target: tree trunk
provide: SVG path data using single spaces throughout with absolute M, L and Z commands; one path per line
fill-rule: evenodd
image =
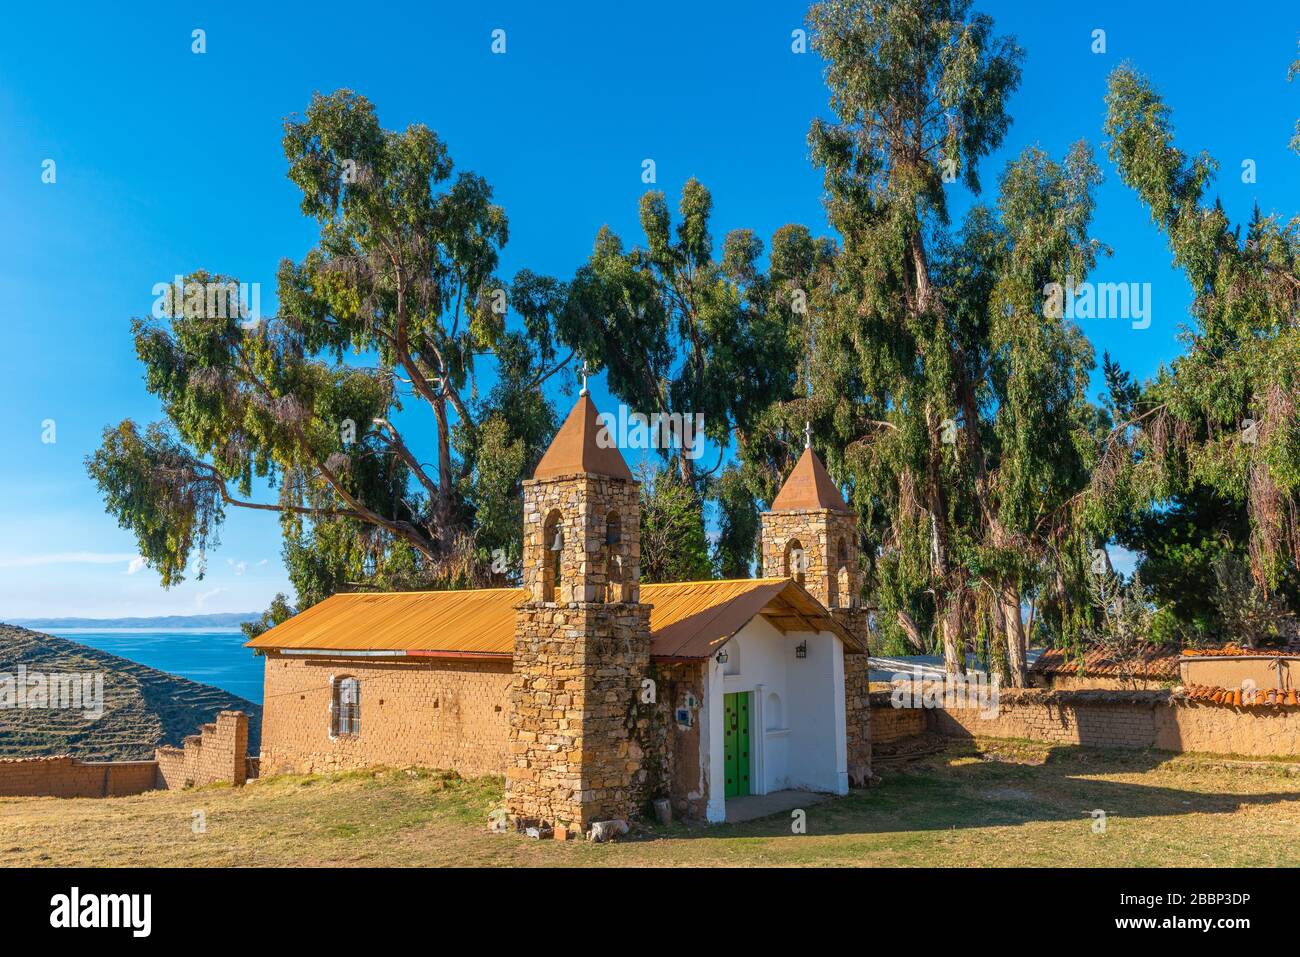
M 435 504 L 435 511 L 439 532 L 443 536 L 445 548 L 447 530 L 451 509 L 452 473 L 450 447 L 450 433 L 447 417 L 446 397 L 439 393 L 435 404 L 438 438 L 438 500 Z
M 954 590 L 946 607 L 942 612 L 941 627 L 945 665 L 945 671 L 952 674 L 964 675 L 966 671 L 965 660 L 965 640 L 963 596 L 960 590 Z
M 909 613 L 899 610 L 897 614 L 897 620 L 905 634 L 909 645 L 916 654 L 926 654 L 925 643 L 916 622 Z
M 1018 589 L 1011 585 L 1005 585 L 999 599 L 1006 638 L 1007 661 L 1013 687 L 1026 687 L 1028 683 L 1026 638 L 1021 612 Z

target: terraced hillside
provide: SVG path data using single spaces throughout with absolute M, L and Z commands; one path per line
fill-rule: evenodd
M 259 753 L 260 706 L 214 687 L 169 674 L 72 641 L 10 625 L 0 624 L 0 674 L 16 675 L 20 664 L 30 672 L 85 674 L 103 672 L 104 715 L 95 720 L 87 720 L 80 711 L 0 707 L 0 757 L 24 757 L 65 754 L 89 760 L 152 758 L 154 749 L 162 744 L 179 745 L 185 735 L 196 733 L 201 724 L 212 721 L 220 710 L 242 710 L 249 714 L 249 752 Z

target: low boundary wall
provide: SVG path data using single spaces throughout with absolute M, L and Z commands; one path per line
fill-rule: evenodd
M 153 760 L 127 761 L 84 761 L 70 756 L 0 759 L 0 797 L 111 797 L 132 795 L 155 789 L 172 789 L 226 782 L 239 786 L 256 775 L 258 762 L 247 755 L 248 739 L 248 716 L 243 712 L 223 711 L 214 723 L 203 725 L 198 734 L 187 737 L 180 748 L 170 746 L 157 749 Z
M 948 709 L 892 708 L 889 692 L 873 692 L 873 728 L 896 737 L 874 738 L 877 743 L 925 730 L 950 737 L 970 739 L 978 737 L 1026 739 L 1048 743 L 1110 748 L 1153 748 L 1162 750 L 1264 757 L 1300 757 L 1300 707 L 1238 707 L 1191 699 L 1177 690 L 1146 691 L 1002 689 L 996 717 L 982 718 L 976 709 Z M 885 717 L 889 711 L 902 713 Z
M 151 760 L 133 761 L 84 762 L 69 756 L 8 759 L 0 760 L 0 796 L 104 797 L 133 795 L 158 787 L 156 762 Z

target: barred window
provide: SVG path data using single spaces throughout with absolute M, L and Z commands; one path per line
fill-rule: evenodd
M 353 677 L 340 677 L 334 682 L 334 698 L 332 710 L 333 724 L 333 736 L 357 735 L 360 729 L 360 687 L 359 680 Z

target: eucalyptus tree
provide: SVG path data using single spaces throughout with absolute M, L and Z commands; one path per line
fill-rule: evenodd
M 723 240 L 720 258 L 716 258 L 710 227 L 712 196 L 694 177 L 682 189 L 676 226 L 662 191 L 648 191 L 641 199 L 638 213 L 645 244 L 630 248 L 607 226 L 598 232 L 591 255 L 567 285 L 567 300 L 555 319 L 559 338 L 594 365 L 605 370 L 610 391 L 633 411 L 647 416 L 678 413 L 703 416 L 705 435 L 723 450 L 729 445 L 733 428 L 746 432 L 769 398 L 786 387 L 792 361 L 784 318 L 768 306 L 769 278 L 758 269 L 764 243 L 748 229 L 731 230 Z M 723 455 L 710 467 L 678 449 L 664 449 L 683 481 L 692 486 L 717 473 Z
M 679 414 L 703 417 L 704 435 L 719 448 L 716 461 L 702 461 L 679 447 L 660 449 L 683 488 L 658 480 L 676 501 L 688 489 L 702 536 L 707 503 L 717 504 L 720 532 L 714 551 L 713 571 L 731 577 L 747 576 L 756 553 L 757 500 L 769 491 L 753 471 L 734 463 L 723 468 L 728 449 L 747 462 L 751 444 L 767 442 L 764 414 L 772 402 L 794 394 L 808 282 L 834 253 L 830 240 L 814 238 L 804 226 L 788 225 L 774 232 L 769 250 L 748 228 L 729 231 L 716 251 L 710 227 L 713 200 L 708 190 L 693 177 L 683 185 L 676 224 L 661 191 L 648 191 L 640 200 L 639 215 L 644 242 L 630 248 L 607 226 L 598 231 L 590 257 L 566 284 L 529 275 L 528 282 L 559 292 L 539 314 L 538 329 L 553 327 L 557 339 L 596 367 L 606 370 L 609 390 L 633 412 L 646 416 Z M 700 564 L 693 559 L 686 564 L 698 574 Z M 759 267 L 766 253 L 768 269 Z
M 501 518 L 515 508 L 518 485 L 555 426 L 540 384 L 561 365 L 550 340 L 530 334 L 554 303 L 547 289 L 528 288 L 524 332 L 505 329 L 506 289 L 495 274 L 508 231 L 506 216 L 481 176 L 455 170 L 446 146 L 432 130 L 417 123 L 400 132 L 382 129 L 370 101 L 347 90 L 314 97 L 304 117 L 286 120 L 283 144 L 290 179 L 302 190 L 301 211 L 319 224 L 320 241 L 299 263 L 284 259 L 278 270 L 279 315 L 259 321 L 182 294 L 191 289 L 231 288 L 226 277 L 192 273 L 153 319 L 135 320 L 132 331 L 149 392 L 160 400 L 166 421 L 142 428 L 129 420 L 109 429 L 86 465 L 121 524 L 135 532 L 141 554 L 167 585 L 180 581 L 196 552 L 198 574 L 229 507 L 273 512 L 281 518 L 290 573 L 302 607 L 341 587 L 375 584 L 391 587 L 461 583 L 483 577 L 482 547 L 517 547 L 518 526 Z M 484 397 L 477 389 L 475 368 L 488 355 L 500 360 L 501 383 Z M 429 417 L 400 430 L 394 415 L 411 403 Z M 274 501 L 261 501 L 253 494 L 256 477 L 279 489 Z M 431 450 L 416 438 L 432 431 Z
M 963 671 L 970 598 L 965 560 L 977 537 L 978 520 L 970 461 L 979 461 L 979 431 L 962 399 L 975 391 L 959 316 L 954 316 L 937 282 L 933 248 L 950 225 L 946 185 L 959 179 L 978 192 L 980 161 L 1003 140 L 1010 121 L 1005 103 L 1019 82 L 1022 52 L 1012 39 L 996 36 L 989 17 L 971 13 L 969 0 L 824 0 L 809 9 L 815 48 L 825 60 L 833 120 L 817 118 L 808 134 L 813 160 L 823 171 L 828 216 L 841 239 L 833 300 L 821 318 L 824 342 L 849 345 L 854 364 L 847 387 L 823 390 L 826 401 L 843 406 L 829 413 L 850 443 L 848 461 L 858 502 L 878 503 L 890 513 L 890 533 L 881 551 L 886 565 L 914 570 L 900 585 L 900 593 L 927 592 L 949 670 Z M 965 428 L 966 463 L 957 457 L 956 432 Z
M 1254 215 L 1244 233 L 1208 195 L 1218 164 L 1204 153 L 1191 157 L 1175 145 L 1170 110 L 1148 79 L 1126 64 L 1109 76 L 1105 130 L 1110 137 L 1109 154 L 1122 179 L 1145 205 L 1193 290 L 1192 325 L 1182 335 L 1187 350 L 1150 382 L 1132 416 L 1114 427 L 1105 446 L 1087 508 L 1100 515 L 1121 514 L 1184 496 L 1211 495 L 1244 507 L 1250 530 L 1245 552 L 1255 584 L 1266 596 L 1294 578 L 1300 557 L 1300 274 L 1300 216 Z
M 1001 176 L 996 211 L 976 206 L 967 218 L 959 240 L 939 269 L 952 316 L 957 317 L 966 365 L 959 391 L 963 422 L 978 424 L 965 432 L 964 454 L 971 470 L 980 529 L 971 566 L 997 627 L 1013 685 L 1026 684 L 1028 635 L 1022 615 L 1022 600 L 1039 590 L 1052 566 L 1059 566 L 1061 549 L 1071 547 L 1080 534 L 1068 507 L 1089 484 L 1098 411 L 1086 398 L 1094 352 L 1080 328 L 1065 317 L 1045 291 L 1085 277 L 1105 248 L 1088 234 L 1100 175 L 1089 148 L 1080 141 L 1058 163 L 1037 148 L 1026 149 Z
M 822 361 L 847 362 L 846 353 L 828 349 L 816 350 L 816 315 L 830 291 L 838 251 L 833 239 L 815 236 L 804 225 L 788 224 L 773 232 L 764 282 L 754 295 L 753 306 L 772 327 L 773 347 L 767 354 L 769 385 L 760 411 L 746 415 L 733 429 L 735 459 L 713 485 L 712 494 L 719 507 L 719 532 L 714 559 L 723 577 L 744 577 L 758 557 L 759 504 L 772 502 L 803 450 L 806 423 L 820 435 L 827 426 L 818 413 L 822 405 L 813 389 L 825 378 L 820 372 Z M 834 475 L 843 474 L 837 448 L 826 447 L 823 454 Z

